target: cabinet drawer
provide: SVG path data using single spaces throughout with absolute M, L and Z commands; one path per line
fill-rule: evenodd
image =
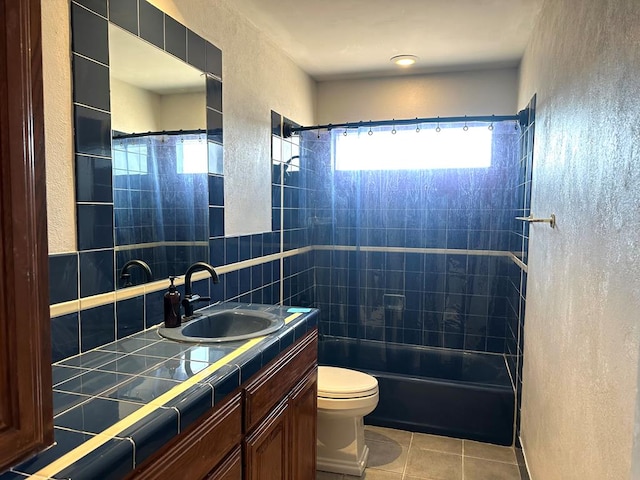
M 305 374 L 308 370 L 317 365 L 317 353 L 318 347 L 317 330 L 313 330 L 283 354 L 268 365 L 262 373 L 245 387 L 245 413 L 244 422 L 245 432 L 249 432 L 281 399 L 288 395 L 296 384 Z
M 242 418 L 241 395 L 238 393 L 197 422 L 190 428 L 172 440 L 161 454 L 153 456 L 136 469 L 129 478 L 142 479 L 161 479 L 174 478 L 197 479 L 205 478 L 242 439 Z

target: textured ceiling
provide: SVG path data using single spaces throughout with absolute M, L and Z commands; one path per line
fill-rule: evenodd
M 247 18 L 260 30 L 264 32 L 304 70 L 318 80 L 398 74 L 398 68 L 389 61 L 390 57 L 400 54 L 414 54 L 421 58 L 410 72 L 436 72 L 517 65 L 522 55 L 536 18 L 544 0 L 329 0 L 234 0 L 228 3 Z

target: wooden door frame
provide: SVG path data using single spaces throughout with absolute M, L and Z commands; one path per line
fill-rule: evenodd
M 53 427 L 51 373 L 51 347 L 48 280 L 48 253 L 46 207 L 46 181 L 45 172 L 40 0 L 9 0 L 0 2 L 0 472 L 53 442 Z

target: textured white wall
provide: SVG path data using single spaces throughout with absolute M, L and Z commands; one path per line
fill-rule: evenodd
M 161 109 L 160 96 L 156 94 L 119 80 L 112 78 L 110 80 L 110 90 L 112 121 L 112 129 L 119 131 L 130 133 L 137 133 L 161 130 Z
M 50 254 L 76 251 L 74 165 L 72 135 L 73 130 L 72 113 L 70 39 L 69 22 L 69 0 L 48 0 L 41 3 L 42 19 L 42 33 L 45 134 L 47 192 L 48 237 Z
M 522 438 L 533 480 L 620 480 L 640 477 L 631 471 L 638 386 L 638 353 L 640 306 L 640 129 L 637 115 L 640 110 L 640 3 L 636 0 L 547 0 L 521 65 L 520 107 L 537 91 L 538 101 L 532 192 L 532 212 L 539 217 L 557 213 L 558 227 L 554 230 L 542 224 L 531 227 L 526 315 L 522 419 Z
M 221 48 L 223 52 L 223 94 L 224 110 L 226 235 L 263 232 L 271 229 L 270 154 L 270 111 L 275 110 L 302 124 L 314 124 L 316 86 L 314 81 L 231 7 L 232 0 L 209 1 L 205 0 L 155 0 L 151 2 Z M 47 0 L 42 2 L 43 32 L 43 61 L 47 168 L 49 253 L 67 252 L 76 250 L 73 156 L 69 0 Z
M 160 103 L 161 115 L 160 122 L 161 130 L 185 130 L 206 129 L 206 97 L 204 91 L 200 93 L 191 93 L 164 95 L 160 96 Z
M 510 115 L 516 113 L 518 89 L 518 70 L 508 69 L 455 72 L 438 74 L 328 81 L 318 82 L 318 106 L 317 117 L 320 124 L 400 118 L 499 114 Z

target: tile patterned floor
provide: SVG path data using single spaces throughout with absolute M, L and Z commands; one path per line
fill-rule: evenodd
M 527 472 L 513 447 L 505 447 L 465 440 L 409 432 L 378 427 L 365 426 L 365 438 L 370 450 L 369 462 L 364 475 L 359 477 L 317 471 L 316 480 L 355 480 L 359 478 L 367 480 L 528 480 Z

